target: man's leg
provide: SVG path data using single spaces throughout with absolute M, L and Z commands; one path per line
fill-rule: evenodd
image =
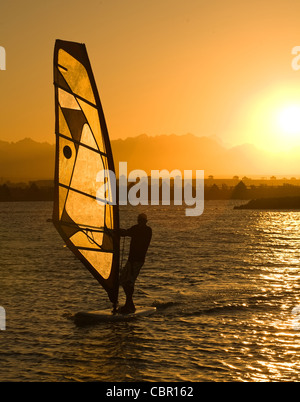
M 126 301 L 124 306 L 120 307 L 117 311 L 122 314 L 127 314 L 134 313 L 136 309 L 132 299 L 134 288 L 131 286 L 123 285 L 123 287 L 126 297 Z
M 143 262 L 131 262 L 127 261 L 127 262 L 122 273 L 121 280 L 121 284 L 124 290 L 126 297 L 126 301 L 124 306 L 118 309 L 119 312 L 126 314 L 135 312 L 135 306 L 133 301 L 134 285 L 136 279 L 143 264 Z
M 131 283 L 129 282 L 125 284 L 124 283 L 123 287 L 126 297 L 125 308 L 127 308 L 131 311 L 129 312 L 134 312 L 135 310 L 135 306 L 133 301 L 134 285 Z
M 124 291 L 126 298 L 126 300 L 125 305 L 119 308 L 117 312 L 125 314 L 131 313 L 135 311 L 135 307 L 133 302 L 134 284 L 133 282 L 132 284 L 132 263 L 128 261 L 127 262 L 120 275 L 120 283 Z

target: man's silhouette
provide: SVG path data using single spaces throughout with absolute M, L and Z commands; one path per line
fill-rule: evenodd
M 135 312 L 135 306 L 133 300 L 134 286 L 135 282 L 144 263 L 146 255 L 152 236 L 152 229 L 146 225 L 147 221 L 147 216 L 144 214 L 138 214 L 138 224 L 133 226 L 128 230 L 120 229 L 120 236 L 130 236 L 131 238 L 130 249 L 127 263 L 120 273 L 120 283 L 124 290 L 126 297 L 126 302 L 124 306 L 119 308 L 118 311 L 123 314 L 127 314 Z

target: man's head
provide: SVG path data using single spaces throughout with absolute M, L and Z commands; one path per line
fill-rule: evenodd
M 147 222 L 147 218 L 146 214 L 142 213 L 140 214 L 139 214 L 137 219 L 139 224 L 146 224 Z

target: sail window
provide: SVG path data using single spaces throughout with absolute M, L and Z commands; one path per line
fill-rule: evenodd
M 66 158 L 69 159 L 72 157 L 72 151 L 70 147 L 69 146 L 65 146 L 63 149 L 63 153 Z

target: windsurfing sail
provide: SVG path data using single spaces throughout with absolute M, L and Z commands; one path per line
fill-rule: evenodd
M 118 206 L 111 203 L 100 203 L 97 199 L 97 189 L 99 185 L 96 179 L 99 172 L 105 170 L 115 171 L 109 136 L 98 92 L 85 45 L 79 43 L 57 40 L 54 51 L 55 120 L 56 146 L 55 173 L 55 190 L 53 214 L 53 223 L 66 244 L 71 250 L 105 289 L 112 303 L 116 306 L 118 298 L 119 254 L 119 238 L 113 234 L 119 229 L 119 215 Z M 107 191 L 112 192 L 108 177 L 105 184 Z M 109 193 L 106 199 L 110 199 Z

